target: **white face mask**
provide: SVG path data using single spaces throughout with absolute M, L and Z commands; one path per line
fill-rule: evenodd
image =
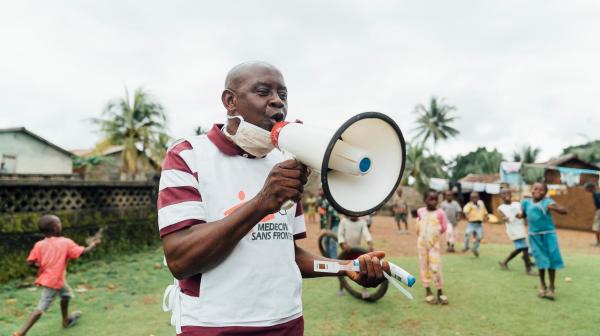
M 227 116 L 228 119 L 238 118 L 240 122 L 238 127 L 236 133 L 232 135 L 227 132 L 227 127 L 223 127 L 223 132 L 238 146 L 248 153 L 256 157 L 264 157 L 275 148 L 271 140 L 271 133 L 257 126 L 247 122 L 240 116 Z

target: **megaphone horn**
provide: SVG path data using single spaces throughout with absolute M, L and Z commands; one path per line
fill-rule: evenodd
M 271 132 L 271 138 L 274 145 L 281 150 L 289 153 L 308 167 L 321 173 L 321 181 L 324 194 L 334 208 L 343 214 L 357 216 L 369 214 L 378 209 L 393 195 L 401 180 L 405 164 L 405 142 L 399 127 L 389 116 L 378 112 L 364 112 L 352 117 L 334 132 L 312 127 L 299 123 L 280 122 L 275 124 Z

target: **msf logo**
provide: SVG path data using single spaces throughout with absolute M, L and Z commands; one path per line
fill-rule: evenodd
M 238 194 L 239 203 L 228 209 L 224 212 L 224 216 L 226 217 L 228 216 L 235 211 L 240 207 L 246 202 L 245 200 L 246 196 L 244 191 L 240 190 Z M 260 220 L 260 222 L 267 222 L 272 220 L 275 218 L 275 214 L 269 214 Z M 250 238 L 255 231 L 255 227 L 254 227 L 247 233 L 246 237 Z
M 242 190 L 238 192 L 238 199 L 241 202 L 228 209 L 224 212 L 224 216 L 226 217 L 228 216 L 235 211 L 240 207 L 246 202 L 245 200 L 246 196 L 244 190 L 243 192 Z M 263 222 L 267 222 L 271 221 L 275 218 L 275 214 L 269 214 L 260 220 L 261 224 Z

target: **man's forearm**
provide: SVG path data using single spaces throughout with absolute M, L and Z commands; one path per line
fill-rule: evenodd
M 314 260 L 339 261 L 335 259 L 331 259 L 315 255 L 295 245 L 295 261 L 299 268 L 303 278 L 323 277 L 328 276 L 336 276 L 345 274 L 346 273 L 337 274 L 321 272 L 314 272 Z
M 163 245 L 168 266 L 175 277 L 179 279 L 186 278 L 203 272 L 217 265 L 230 253 L 237 244 L 266 214 L 259 210 L 256 199 L 252 199 L 228 216 L 218 221 L 195 225 L 187 229 L 174 232 L 163 237 Z

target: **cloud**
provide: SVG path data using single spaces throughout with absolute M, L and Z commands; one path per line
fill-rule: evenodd
M 527 143 L 542 148 L 544 158 L 559 154 L 561 148 L 584 141 L 580 133 L 597 138 L 600 120 L 594 98 L 600 96 L 599 76 L 600 40 L 599 4 L 585 1 L 560 2 L 539 0 L 525 3 L 517 1 L 491 2 L 456 1 L 452 2 L 312 1 L 297 3 L 270 1 L 230 3 L 181 1 L 163 2 L 64 2 L 42 3 L 22 1 L 0 5 L 0 36 L 5 52 L 0 54 L 0 127 L 25 126 L 65 148 L 91 147 L 100 138 L 87 119 L 99 116 L 106 101 L 123 94 L 123 87 L 145 86 L 162 101 L 168 111 L 170 131 L 175 136 L 190 135 L 196 125 L 208 126 L 224 119 L 219 97 L 226 72 L 235 64 L 252 59 L 266 60 L 282 68 L 290 93 L 290 117 L 334 126 L 356 113 L 373 109 L 386 113 L 395 118 L 409 139 L 414 125 L 414 105 L 425 102 L 433 95 L 445 97 L 447 103 L 457 107 L 459 138 L 437 145 L 437 151 L 448 158 L 481 146 L 494 147 L 507 154 Z

